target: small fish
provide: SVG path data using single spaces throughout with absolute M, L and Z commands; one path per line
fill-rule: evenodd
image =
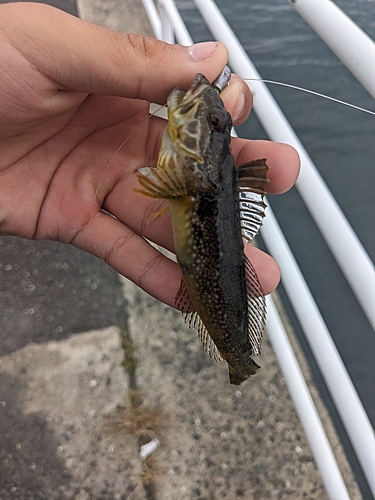
M 143 189 L 138 191 L 151 197 L 167 199 L 171 214 L 176 256 L 183 275 L 179 292 L 176 297 L 176 307 L 182 310 L 189 325 L 197 330 L 207 353 L 218 362 L 228 362 L 230 384 L 239 385 L 260 369 L 251 356 L 259 354 L 264 328 L 266 311 L 264 294 L 255 270 L 245 255 L 243 238 L 249 243 L 258 232 L 266 206 L 263 200 L 268 167 L 264 159 L 251 162 L 236 168 L 230 150 L 231 118 L 216 90 L 202 74 L 197 74 L 192 85 L 186 93 L 177 87 L 172 90 L 168 98 L 168 124 L 162 140 L 157 167 L 150 176 L 139 175 L 139 181 Z

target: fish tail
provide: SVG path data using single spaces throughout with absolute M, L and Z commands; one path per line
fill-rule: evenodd
M 230 384 L 238 386 L 242 384 L 245 381 L 252 375 L 256 374 L 260 369 L 260 367 L 255 361 L 251 359 L 251 364 L 248 365 L 246 370 L 236 370 L 230 366 L 228 366 L 229 370 L 229 374 Z

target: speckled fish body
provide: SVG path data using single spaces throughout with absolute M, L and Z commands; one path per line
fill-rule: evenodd
M 243 235 L 249 241 L 259 229 L 264 211 L 263 198 L 267 167 L 263 159 L 235 168 L 230 148 L 231 119 L 218 94 L 203 75 L 198 74 L 187 93 L 175 87 L 168 99 L 168 125 L 164 134 L 157 167 L 151 177 L 139 176 L 144 193 L 150 196 L 167 199 L 171 214 L 176 256 L 183 275 L 180 289 L 175 303 L 184 313 L 189 325 L 196 328 L 208 354 L 219 362 L 225 360 L 228 365 L 231 384 L 238 385 L 260 369 L 251 356 L 259 354 L 265 319 L 265 306 L 264 295 L 254 268 L 244 254 Z M 246 198 L 246 192 L 255 193 L 256 198 L 249 202 Z M 243 231 L 240 226 L 251 227 L 250 231 Z

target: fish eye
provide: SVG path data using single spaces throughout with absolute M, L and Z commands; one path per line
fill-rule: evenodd
M 228 122 L 227 114 L 222 110 L 218 108 L 215 108 L 209 112 L 208 116 L 208 120 L 211 125 L 212 129 L 218 132 L 219 132 L 223 131 L 226 127 Z

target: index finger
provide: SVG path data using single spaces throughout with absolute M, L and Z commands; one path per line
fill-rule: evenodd
M 232 153 L 234 157 L 236 167 L 256 159 L 265 158 L 267 165 L 271 168 L 266 175 L 270 182 L 267 184 L 266 191 L 272 194 L 281 194 L 289 190 L 295 183 L 298 177 L 300 169 L 300 159 L 296 150 L 291 146 L 287 144 L 263 140 L 250 140 L 238 138 L 233 138 L 232 143 Z

